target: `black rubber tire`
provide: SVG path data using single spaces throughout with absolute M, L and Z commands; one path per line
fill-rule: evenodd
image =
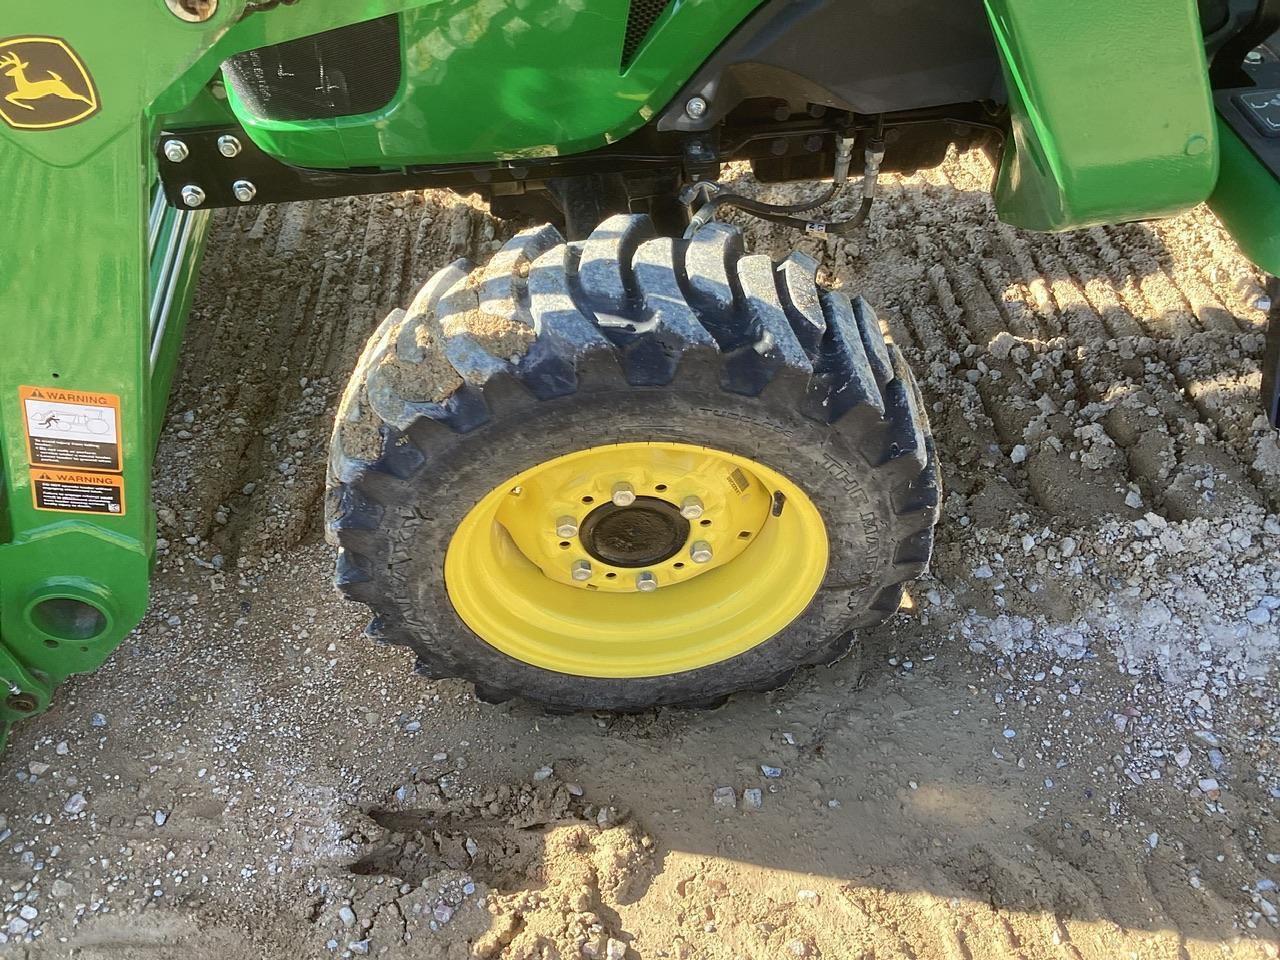
M 739 690 L 771 690 L 803 665 L 831 663 L 848 653 L 856 629 L 880 622 L 899 609 L 904 584 L 926 569 L 939 505 L 938 471 L 927 419 L 908 367 L 864 300 L 817 288 L 815 261 L 797 253 L 776 266 L 768 257 L 745 255 L 738 229 L 712 223 L 689 242 L 656 237 L 646 216 L 619 216 L 608 219 L 584 242 L 566 245 L 550 226 L 525 231 L 507 243 L 482 272 L 461 261 L 433 276 L 407 313 L 396 310 L 373 336 L 348 388 L 335 426 L 327 501 L 328 532 L 338 547 L 336 583 L 346 595 L 373 608 L 372 637 L 412 648 L 421 674 L 471 679 L 486 701 L 522 696 L 557 710 L 600 709 L 634 711 L 657 705 L 710 705 Z M 779 470 L 806 491 L 826 521 L 830 545 L 829 571 L 810 606 L 779 634 L 732 659 L 681 674 L 636 679 L 598 679 L 555 673 L 513 659 L 473 635 L 452 609 L 444 579 L 444 555 L 458 522 L 496 484 L 551 457 L 599 444 L 637 440 L 686 441 L 745 455 Z M 465 325 L 477 307 L 519 325 L 524 336 L 499 338 Z

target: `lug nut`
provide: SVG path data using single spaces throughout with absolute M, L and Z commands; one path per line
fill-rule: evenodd
M 696 95 L 688 100 L 685 107 L 685 112 L 690 118 L 695 120 L 700 119 L 706 114 L 708 106 L 706 100 Z
M 704 511 L 704 507 L 702 501 L 696 496 L 687 496 L 682 502 L 680 512 L 682 517 L 690 520 L 697 519 L 703 515 Z
M 634 503 L 636 498 L 632 484 L 622 481 L 614 484 L 612 492 L 612 502 L 617 506 L 623 507 L 628 506 Z
M 658 583 L 656 578 L 652 572 L 646 571 L 637 575 L 636 580 L 636 589 L 641 592 L 652 592 L 658 590 Z
M 234 158 L 241 152 L 242 146 L 237 137 L 230 135 L 221 135 L 217 141 L 217 147 L 221 155 L 227 158 Z
M 183 141 L 176 139 L 170 139 L 165 142 L 163 146 L 163 153 L 167 160 L 174 163 L 179 163 L 185 160 L 189 155 L 189 149 Z
M 590 563 L 585 560 L 578 560 L 573 563 L 571 570 L 571 576 L 576 581 L 585 581 L 590 579 L 592 575 L 592 568 Z
M 247 203 L 255 198 L 257 191 L 256 186 L 251 182 L 247 180 L 236 180 L 232 187 L 233 193 L 237 200 L 243 203 Z
M 562 539 L 567 539 L 576 536 L 578 529 L 577 521 L 572 516 L 562 516 L 557 520 L 555 529 L 556 535 Z
M 704 540 L 700 540 L 693 543 L 690 548 L 690 557 L 695 563 L 702 564 L 709 562 L 713 557 L 713 552 L 710 544 Z
M 206 199 L 206 195 L 201 187 L 194 185 L 185 185 L 181 191 L 181 197 L 185 205 L 192 208 L 200 207 Z

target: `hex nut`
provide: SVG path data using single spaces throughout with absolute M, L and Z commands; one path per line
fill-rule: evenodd
M 589 580 L 592 575 L 592 569 L 591 565 L 588 561 L 580 559 L 574 562 L 571 569 L 571 575 L 574 580 L 579 582 Z
M 556 535 L 562 539 L 567 539 L 576 536 L 578 532 L 578 525 L 575 519 L 571 516 L 561 516 L 557 521 L 555 530 Z
M 680 512 L 682 517 L 691 520 L 700 518 L 704 512 L 704 507 L 702 502 L 698 496 L 686 496 L 682 502 Z
M 204 202 L 206 198 L 205 190 L 196 185 L 190 184 L 183 187 L 181 191 L 181 196 L 184 203 L 187 207 L 196 208 L 201 206 Z
M 686 114 L 692 119 L 696 120 L 700 119 L 706 115 L 708 107 L 707 101 L 703 98 L 699 96 L 694 96 L 687 101 L 685 107 Z
M 705 540 L 694 541 L 690 548 L 690 557 L 695 563 L 702 564 L 709 562 L 713 557 L 713 553 L 711 545 Z
M 239 202 L 247 203 L 253 200 L 257 192 L 256 186 L 251 182 L 247 180 L 238 180 L 234 182 L 232 189 L 234 195 Z
M 641 592 L 652 592 L 658 590 L 658 583 L 656 578 L 652 572 L 645 571 L 637 575 L 636 580 L 636 589 Z
M 614 484 L 611 498 L 613 503 L 617 506 L 623 507 L 628 506 L 634 503 L 636 498 L 635 492 L 631 484 L 625 481 L 621 481 Z
M 221 135 L 217 141 L 217 148 L 222 156 L 228 158 L 234 158 L 241 152 L 242 146 L 238 138 L 232 135 Z
M 185 160 L 189 155 L 189 150 L 187 146 L 183 141 L 176 139 L 168 139 L 163 145 L 163 153 L 166 159 L 174 163 L 179 163 Z

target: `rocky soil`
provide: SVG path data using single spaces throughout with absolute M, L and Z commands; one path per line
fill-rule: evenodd
M 652 958 L 1138 958 L 1277 957 L 1280 769 L 1280 445 L 1258 413 L 1262 281 L 1206 209 L 1169 221 L 1045 236 L 1023 234 L 994 220 L 986 160 L 966 153 L 916 177 L 888 177 L 868 234 L 849 241 L 809 239 L 743 220 L 754 250 L 782 256 L 795 245 L 822 260 L 827 282 L 866 294 L 914 364 L 931 411 L 948 491 L 934 567 L 899 617 L 862 637 L 861 657 L 807 673 L 774 694 L 739 696 L 717 712 L 549 717 L 524 704 L 478 704 L 466 683 L 414 678 L 407 654 L 364 639 L 365 613 L 330 589 L 331 552 L 320 534 L 326 442 L 337 397 L 370 331 L 437 268 L 462 255 L 481 260 L 514 230 L 473 202 L 432 192 L 225 212 L 217 219 L 155 473 L 161 541 L 151 614 L 101 671 L 66 684 L 51 712 L 16 728 L 0 769 L 0 955 L 30 958 Z

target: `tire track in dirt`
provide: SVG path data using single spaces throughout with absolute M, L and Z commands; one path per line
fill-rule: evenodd
M 157 496 L 161 511 L 161 535 L 207 542 L 225 562 L 247 550 L 255 554 L 277 552 L 318 537 L 322 514 L 323 479 L 332 409 L 369 334 L 390 308 L 406 301 L 438 264 L 465 255 L 480 256 L 512 231 L 478 205 L 447 194 L 411 193 L 366 198 L 348 198 L 219 212 L 216 217 L 172 403 L 169 425 L 181 442 L 174 458 L 204 464 L 200 487 L 169 486 L 165 479 L 185 473 L 174 464 L 158 470 Z M 239 282 L 245 275 L 260 278 L 254 285 Z
M 1127 483 L 1100 477 L 1088 438 L 1079 434 L 1070 414 L 1078 404 L 1076 385 L 1053 363 L 1029 363 L 1045 341 L 1063 329 L 1047 283 L 1035 268 L 1024 247 L 1014 245 L 1009 234 L 1000 235 L 997 249 L 991 249 L 989 235 L 972 229 L 973 221 L 988 215 L 989 198 L 975 193 L 960 193 L 939 170 L 921 174 L 939 190 L 956 195 L 966 214 L 957 218 L 954 204 L 915 205 L 910 219 L 917 225 L 917 248 L 922 261 L 935 264 L 928 271 L 935 297 L 954 330 L 963 327 L 967 335 L 952 344 L 970 361 L 963 375 L 974 383 L 1008 456 L 1018 447 L 1025 451 L 1024 467 L 1033 497 L 1050 514 L 1063 514 L 1086 522 L 1105 513 L 1130 514 L 1133 509 L 1125 504 Z

